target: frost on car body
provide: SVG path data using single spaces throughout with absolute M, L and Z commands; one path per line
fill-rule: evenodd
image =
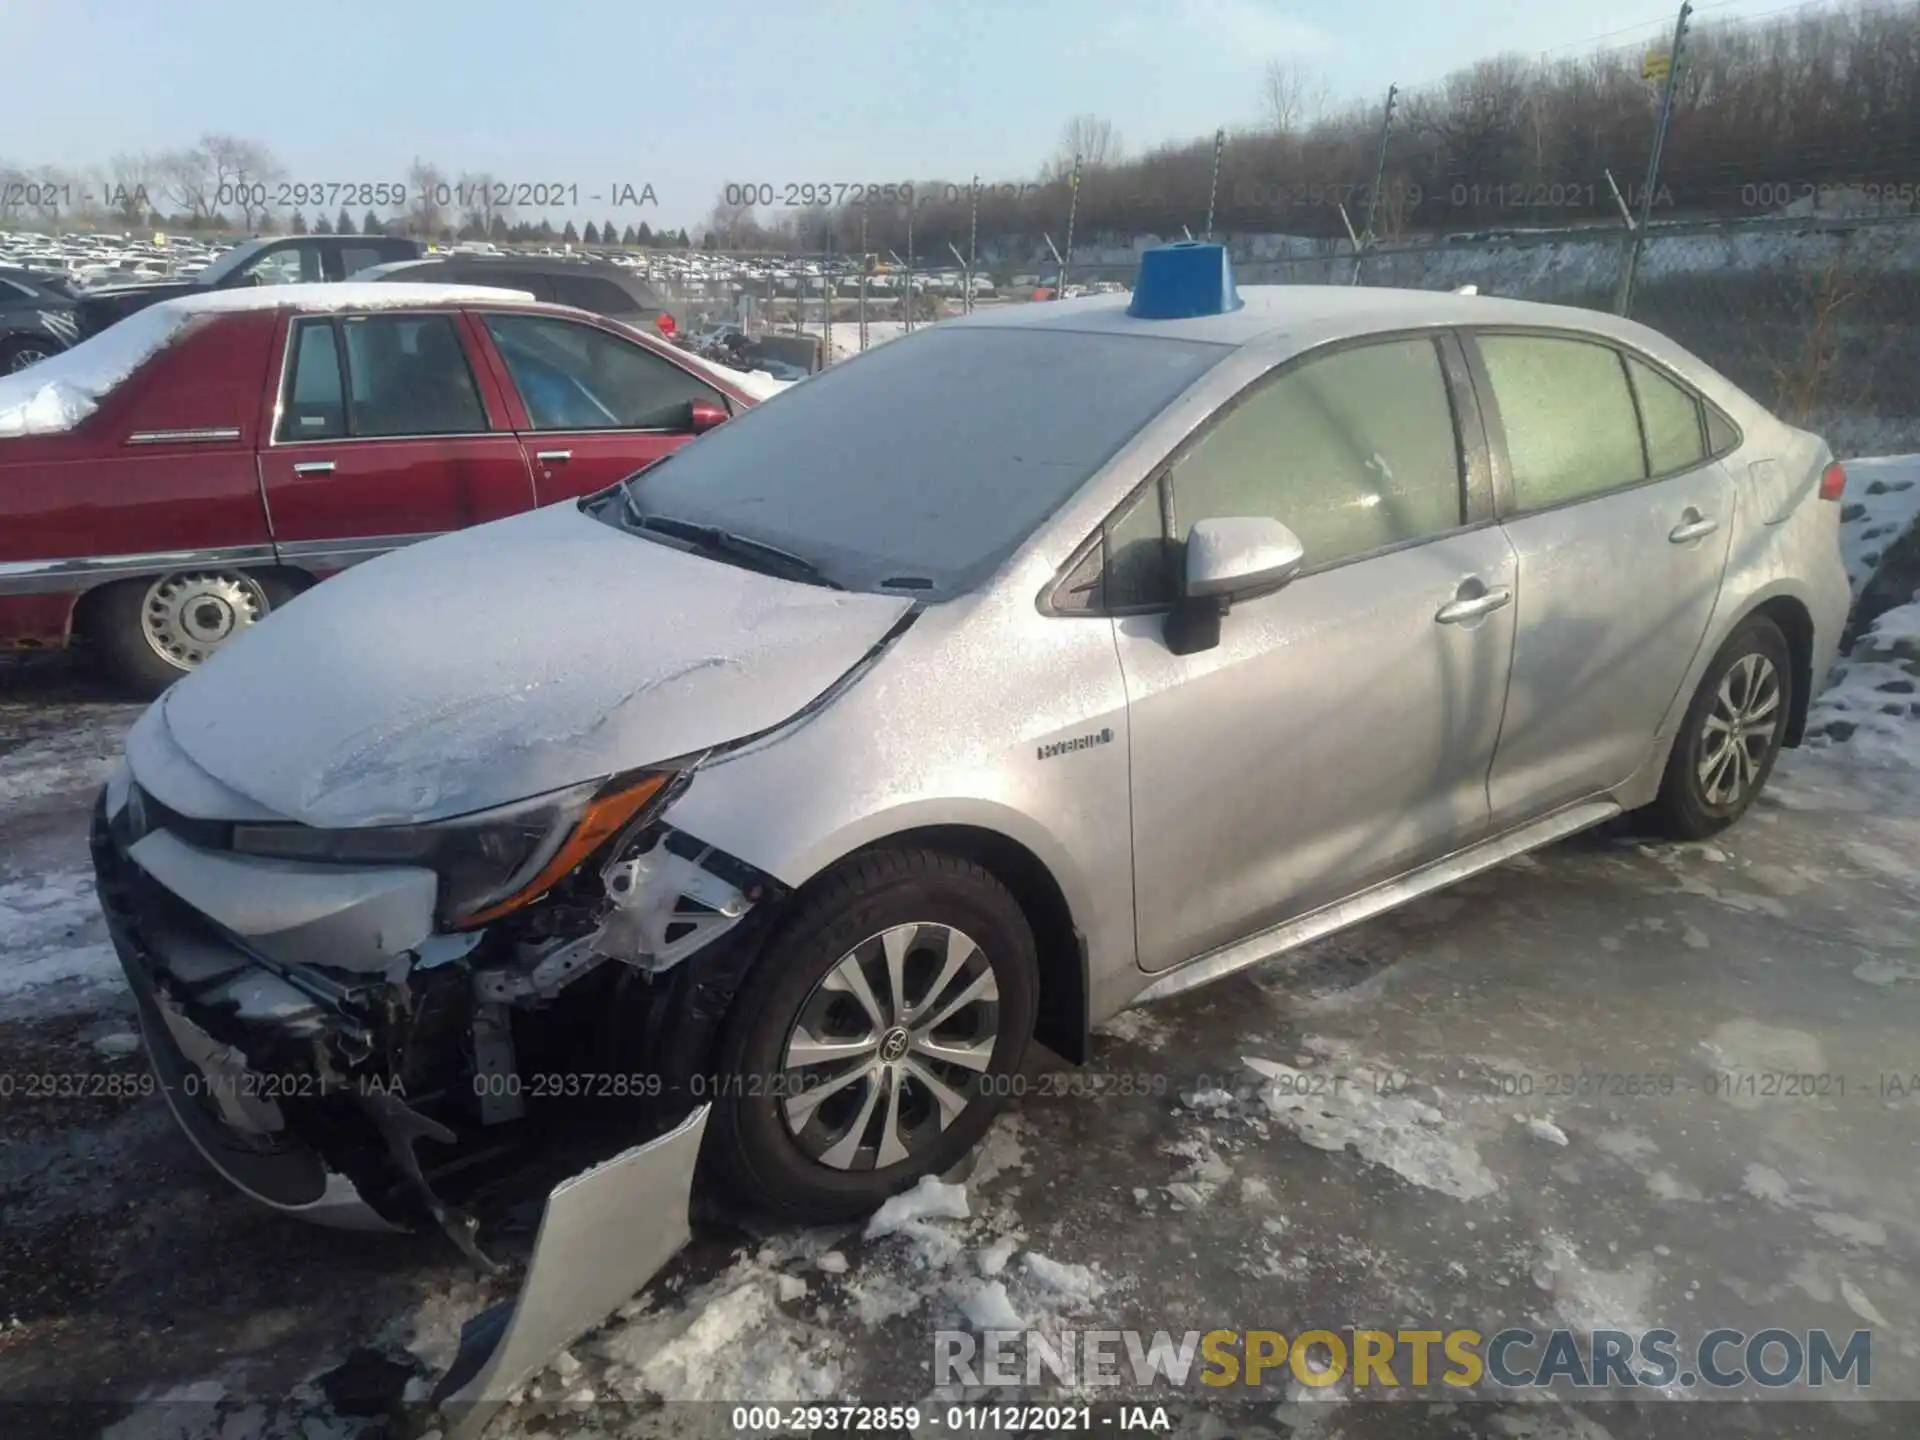
M 184 1126 L 237 1185 L 303 1214 L 345 1185 L 387 1223 L 441 1230 L 475 1257 L 478 1207 L 530 1181 L 589 1167 L 549 1196 L 533 1277 L 491 1360 L 461 1366 L 451 1394 L 498 1389 L 530 1353 L 604 1317 L 602 1276 L 554 1286 L 604 1253 L 663 1256 L 683 1230 L 691 1154 L 739 1197 L 795 1218 L 848 1219 L 959 1161 L 984 1134 L 1031 1037 L 1083 1059 L 1088 1029 L 1141 997 L 1185 990 L 1624 811 L 1678 797 L 1697 832 L 1737 820 L 1798 723 L 1790 702 L 1829 668 L 1847 598 L 1833 485 L 1801 486 L 1831 457 L 1651 332 L 1621 320 L 1469 296 L 1278 286 L 1241 299 L 1218 246 L 1169 247 L 1199 285 L 962 318 L 833 369 L 606 491 L 371 560 L 220 651 L 136 726 L 93 832 L 102 898 L 125 966 L 179 1068 L 298 1078 L 273 1109 L 177 1105 Z M 1535 371 L 1483 353 L 1539 330 L 1619 391 L 1612 451 L 1589 444 L 1585 389 L 1560 397 L 1575 444 L 1519 435 Z M 1776 456 L 1803 500 L 1771 526 L 1734 504 L 1740 461 Z M 1592 496 L 1515 497 L 1584 443 L 1609 467 Z M 1747 762 L 1731 801 L 1694 793 L 1704 744 L 1736 730 Z M 1650 437 L 1626 387 L 1635 375 L 1672 421 Z M 1281 461 L 1316 426 L 1332 435 L 1310 468 Z M 383 617 L 380 646 L 352 639 L 363 614 Z

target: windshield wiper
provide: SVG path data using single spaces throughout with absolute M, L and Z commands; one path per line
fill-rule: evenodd
M 781 548 L 713 526 L 642 511 L 630 490 L 625 490 L 627 514 L 637 527 L 687 542 L 699 550 L 740 561 L 764 572 L 837 590 L 846 588 L 827 577 L 813 562 Z

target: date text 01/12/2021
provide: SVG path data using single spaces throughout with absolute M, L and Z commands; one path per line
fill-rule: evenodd
M 1070 1405 L 995 1405 L 963 1404 L 925 1409 L 917 1405 L 803 1404 L 736 1405 L 731 1411 L 731 1432 L 737 1436 L 776 1436 L 788 1434 L 816 1434 L 822 1431 L 860 1435 L 921 1435 L 930 1430 L 979 1435 L 1089 1433 L 1099 1429 L 1164 1434 L 1170 1425 L 1165 1407 L 1149 1405 L 1080 1406 Z
M 563 208 L 591 204 L 630 208 L 660 205 L 652 183 L 619 181 L 583 186 L 577 181 L 502 181 L 487 179 L 415 186 L 403 181 L 339 181 L 225 182 L 216 190 L 215 206 L 249 206 L 256 209 L 343 206 L 400 208 L 408 205 L 498 210 Z

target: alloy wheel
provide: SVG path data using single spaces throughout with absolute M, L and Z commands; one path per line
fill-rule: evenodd
M 1766 656 L 1751 651 L 1740 658 L 1721 679 L 1713 705 L 1703 719 L 1695 771 L 1707 804 L 1724 809 L 1738 804 L 1757 783 L 1782 718 L 1780 673 Z
M 181 669 L 194 669 L 231 636 L 262 618 L 271 606 L 259 582 L 243 574 L 221 572 L 181 573 L 165 575 L 150 585 L 141 608 L 142 635 L 158 656 Z
M 8 373 L 17 373 L 52 356 L 53 350 L 30 343 L 14 349 L 8 361 Z
M 831 967 L 802 1006 L 784 1044 L 782 1082 L 775 1093 L 788 1131 L 810 1159 L 839 1170 L 879 1170 L 911 1158 L 949 1128 L 976 1096 L 978 1079 L 990 1069 L 999 1034 L 999 991 L 993 967 L 976 942 L 957 928 L 933 922 L 894 926 L 854 946 Z

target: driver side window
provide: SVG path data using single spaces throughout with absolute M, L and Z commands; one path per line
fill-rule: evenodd
M 545 316 L 496 313 L 483 318 L 522 398 L 535 431 L 617 429 L 681 431 L 691 427 L 691 402 L 704 401 L 726 408 L 724 395 L 645 347 L 588 325 Z
M 1408 541 L 1438 536 L 1463 524 L 1462 451 L 1436 341 L 1419 338 L 1367 344 L 1314 359 L 1254 385 L 1162 474 L 1109 517 L 1100 544 L 1060 590 L 1055 603 L 1066 613 L 1164 608 L 1179 596 L 1182 543 L 1193 524 L 1203 519 L 1255 516 L 1279 519 L 1300 537 L 1309 567 L 1322 567 Z M 1162 521 L 1166 486 L 1171 486 L 1172 539 Z
M 1435 340 L 1420 338 L 1361 345 L 1309 361 L 1257 385 L 1172 468 L 1177 542 L 1199 520 L 1243 516 L 1271 517 L 1289 526 L 1303 543 L 1307 568 L 1318 568 L 1394 545 L 1441 534 L 1463 524 L 1462 464 L 1453 411 Z

